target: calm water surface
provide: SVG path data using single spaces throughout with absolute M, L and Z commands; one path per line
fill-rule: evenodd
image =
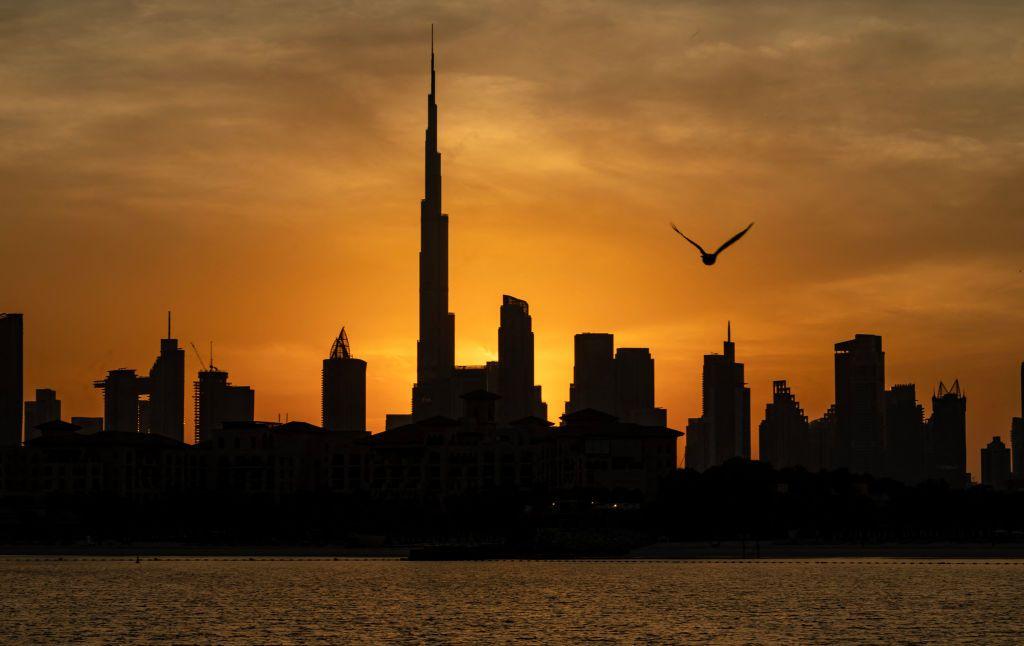
M 774 562 L 512 562 L 422 563 L 398 561 L 204 560 L 27 562 L 0 558 L 0 642 L 7 643 L 342 643 L 346 642 L 489 643 L 513 641 L 675 643 L 711 640 L 728 643 L 846 642 L 851 643 L 1024 643 L 1024 563 L 983 561 L 940 564 L 896 561 Z

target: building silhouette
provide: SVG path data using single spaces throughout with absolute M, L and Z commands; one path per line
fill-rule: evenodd
M 147 376 L 139 376 L 135 369 L 122 368 L 109 371 L 104 379 L 95 381 L 93 386 L 103 392 L 104 404 L 104 431 L 155 433 L 179 441 L 184 441 L 184 405 L 185 371 L 184 350 L 178 346 L 178 340 L 171 337 L 171 320 L 168 312 L 167 337 L 160 341 L 160 352 Z
M 727 327 L 727 338 L 723 345 L 723 354 L 704 355 L 702 383 L 702 416 L 699 424 L 688 425 L 686 466 L 701 470 L 720 464 L 732 458 L 738 457 L 747 459 L 751 458 L 750 437 L 750 391 L 746 384 L 744 376 L 744 364 L 736 362 L 735 346 L 731 339 L 731 322 Z
M 655 364 L 649 348 L 617 348 L 615 356 L 615 384 L 617 416 L 625 422 L 649 426 L 667 426 L 667 411 L 655 405 Z
M 455 330 L 455 317 L 448 309 L 448 215 L 443 212 L 441 158 L 438 148 L 438 113 L 436 101 L 436 82 L 435 59 L 432 42 L 431 51 L 430 90 L 427 102 L 428 121 L 425 139 L 425 174 L 424 197 L 421 202 L 421 247 L 419 261 L 419 339 L 417 343 L 417 381 L 413 388 L 412 413 L 414 418 L 422 419 L 436 415 L 454 416 L 457 412 L 454 356 Z
M 664 409 L 655 406 L 654 361 L 648 348 L 624 348 L 614 349 L 614 338 L 612 334 L 602 333 L 580 333 L 574 337 L 574 366 L 573 381 L 570 385 L 570 398 L 565 407 L 565 412 L 569 414 L 589 409 L 606 413 L 628 423 L 652 426 L 665 426 L 667 417 Z
M 924 416 L 924 409 L 917 401 L 915 384 L 896 385 L 885 391 L 885 471 L 889 477 L 908 483 L 916 483 L 925 478 L 924 467 L 926 458 Z
M 959 382 L 955 380 L 951 388 L 947 388 L 941 381 L 932 399 L 932 414 L 928 421 L 926 430 L 927 472 L 928 479 L 946 481 L 951 487 L 962 488 L 970 484 L 966 468 L 966 398 L 961 392 Z
M 615 396 L 614 339 L 612 334 L 602 333 L 581 333 L 574 336 L 574 357 L 573 380 L 570 386 L 570 397 L 565 406 L 565 413 L 571 413 L 587 409 L 592 409 L 615 415 Z
M 1021 363 L 1021 416 L 1013 418 L 1011 429 L 1012 461 L 1012 477 L 1017 480 L 1024 480 L 1024 362 Z
M 547 405 L 542 401 L 541 386 L 535 384 L 534 352 L 534 337 L 528 302 L 505 294 L 500 311 L 500 323 L 498 333 L 498 353 L 496 393 L 500 395 L 497 405 L 497 418 L 502 424 L 529 417 L 547 420 Z
M 352 357 L 347 335 L 344 326 L 332 345 L 328 358 L 323 360 L 322 375 L 322 427 L 331 431 L 356 431 L 361 432 L 366 430 L 366 361 Z
M 23 379 L 23 315 L 14 313 L 0 313 L 0 447 L 20 446 L 22 442 L 22 415 L 24 390 Z
M 982 484 L 996 488 L 1005 488 L 1011 477 L 1011 461 L 1010 450 L 1005 445 L 1000 437 L 996 436 L 985 448 L 981 449 L 981 478 Z
M 147 390 L 134 369 L 121 368 L 109 371 L 105 379 L 94 382 L 94 387 L 103 391 L 104 409 L 104 431 L 129 432 L 138 432 L 140 428 L 140 394 Z
M 35 401 L 25 401 L 25 429 L 24 436 L 26 442 L 41 435 L 38 427 L 48 422 L 59 421 L 61 417 L 61 402 L 56 396 L 56 392 L 51 389 L 36 389 L 35 394 Z
M 826 411 L 821 418 L 814 419 L 809 424 L 809 432 L 808 463 L 804 466 L 809 470 L 816 471 L 822 469 L 832 469 L 832 450 L 835 444 L 836 424 L 835 405 L 833 404 Z
M 881 336 L 857 334 L 854 339 L 835 344 L 835 382 L 836 434 L 832 457 L 833 467 L 844 467 L 856 472 L 881 475 L 883 471 L 884 429 L 885 405 L 884 401 L 885 369 Z
M 211 364 L 207 369 L 199 371 L 197 380 L 194 385 L 195 443 L 199 444 L 214 439 L 228 422 L 252 422 L 254 418 L 254 391 L 251 387 L 231 385 L 228 381 L 228 373 L 216 368 Z
M 150 371 L 148 380 L 142 384 L 146 388 L 143 392 L 149 395 L 148 406 L 148 422 L 140 425 L 140 431 L 154 433 L 179 441 L 184 441 L 185 371 L 185 349 L 178 347 L 178 340 L 171 337 L 171 320 L 168 312 L 168 322 L 167 337 L 161 340 L 159 354 Z
M 810 426 L 808 419 L 785 381 L 773 381 L 773 400 L 766 405 L 765 418 L 759 426 L 759 441 L 760 459 L 771 464 L 777 468 L 800 466 L 807 467 L 815 462 L 811 445 Z

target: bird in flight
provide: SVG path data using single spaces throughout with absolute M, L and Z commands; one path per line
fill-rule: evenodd
M 703 263 L 708 266 L 713 265 L 716 261 L 718 255 L 745 235 L 753 225 L 753 221 L 744 229 L 725 242 L 716 250 L 713 253 L 709 253 L 696 242 L 688 237 L 679 230 L 674 223 L 671 223 L 672 229 L 700 251 Z

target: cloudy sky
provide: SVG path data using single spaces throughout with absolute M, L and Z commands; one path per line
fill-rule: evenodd
M 969 397 L 969 467 L 977 473 L 977 449 L 1019 414 L 1019 368 L 1024 346 L 1024 6 L 1014 2 L 589 2 L 451 3 L 246 0 L 228 3 L 198 1 L 37 1 L 0 4 L 0 309 L 26 314 L 26 388 L 57 388 L 66 416 L 101 413 L 100 393 L 89 385 L 112 367 L 150 368 L 170 308 L 178 337 L 214 354 L 234 381 L 256 387 L 258 418 L 319 419 L 319 365 L 340 325 L 347 326 L 355 354 L 368 360 L 368 423 L 380 430 L 385 412 L 407 412 L 415 367 L 417 256 L 430 25 L 436 23 L 446 211 L 451 215 L 451 304 L 457 316 L 457 360 L 466 364 L 496 358 L 497 314 L 503 292 L 529 300 L 537 339 L 538 375 L 553 416 L 561 413 L 571 375 L 573 333 L 614 331 L 618 346 L 650 346 L 656 359 L 658 398 L 677 428 L 698 414 L 701 356 L 719 350 L 728 319 L 753 392 L 754 437 L 773 379 L 786 378 L 811 418 L 832 402 L 832 344 L 860 332 L 884 335 L 888 383 L 914 382 L 925 405 L 938 381 L 959 378 Z M 711 270 L 668 227 L 669 220 L 711 247 L 754 220 L 751 233 Z

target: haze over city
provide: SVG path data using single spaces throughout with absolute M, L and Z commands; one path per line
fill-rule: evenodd
M 1018 412 L 1022 346 L 1021 175 L 1024 165 L 1022 9 L 1008 4 L 856 3 L 840 7 L 739 2 L 727 6 L 600 3 L 503 7 L 304 3 L 294 14 L 265 3 L 235 3 L 229 10 L 200 3 L 111 3 L 44 3 L 3 10 L 0 66 L 0 189 L 7 205 L 0 220 L 0 255 L 19 270 L 6 284 L 4 309 L 26 313 L 25 386 L 57 388 L 68 412 L 99 415 L 103 401 L 91 383 L 113 367 L 147 367 L 172 309 L 176 337 L 205 349 L 212 339 L 218 364 L 257 389 L 256 418 L 319 419 L 320 365 L 341 325 L 347 327 L 355 354 L 368 362 L 367 423 L 382 431 L 385 413 L 407 411 L 416 371 L 418 202 L 422 196 L 422 134 L 429 22 L 438 24 L 440 147 L 444 155 L 445 211 L 450 214 L 450 309 L 457 314 L 456 361 L 470 365 L 497 358 L 497 309 L 505 292 L 529 300 L 535 336 L 537 378 L 554 419 L 568 396 L 575 332 L 614 332 L 617 346 L 649 346 L 655 358 L 658 400 L 674 429 L 700 414 L 701 356 L 718 350 L 730 319 L 738 358 L 746 364 L 753 420 L 761 419 L 774 379 L 787 379 L 809 416 L 818 417 L 833 399 L 832 345 L 861 331 L 884 336 L 888 384 L 915 382 L 924 401 L 939 381 L 958 379 L 969 397 L 967 464 L 976 475 L 978 450 Z M 758 226 L 710 269 L 668 227 L 670 219 L 699 240 L 722 240 L 755 219 Z M 190 352 L 188 374 L 200 367 Z

